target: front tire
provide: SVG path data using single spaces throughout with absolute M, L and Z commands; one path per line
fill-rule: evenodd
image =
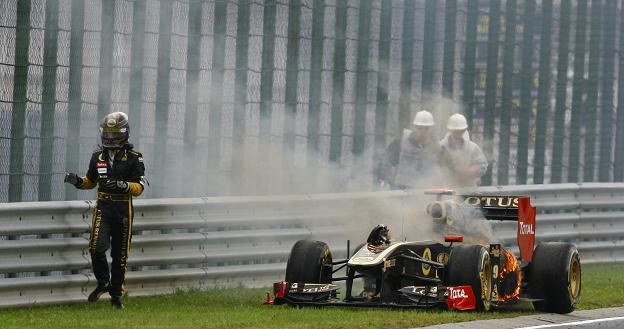
M 573 244 L 569 243 L 552 242 L 550 243 L 541 243 L 536 247 L 530 267 L 529 272 L 529 291 L 532 298 L 539 298 L 543 300 L 533 302 L 533 305 L 536 310 L 544 312 L 550 312 L 563 314 L 573 312 L 580 299 L 581 287 L 581 266 L 579 254 L 577 249 Z
M 462 245 L 454 247 L 451 251 L 448 263 L 448 286 L 470 285 L 475 295 L 477 310 L 482 311 L 488 311 L 491 305 L 490 301 L 492 282 L 492 269 L 488 252 L 482 245 Z
M 332 283 L 332 255 L 328 245 L 323 242 L 311 240 L 299 240 L 293 246 L 287 263 L 285 281 L 296 283 Z

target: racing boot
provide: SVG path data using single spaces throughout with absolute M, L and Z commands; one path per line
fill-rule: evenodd
M 111 304 L 113 308 L 118 309 L 122 309 L 124 308 L 123 304 L 121 300 L 121 297 L 111 296 Z
M 106 283 L 98 283 L 98 284 L 94 290 L 89 294 L 88 299 L 89 302 L 94 302 L 98 301 L 102 294 L 107 293 L 109 292 L 110 286 L 108 282 Z

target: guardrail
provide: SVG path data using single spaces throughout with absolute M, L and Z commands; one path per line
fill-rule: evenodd
M 578 247 L 584 264 L 597 263 L 624 263 L 624 184 L 610 183 L 583 183 L 581 184 L 565 184 L 489 187 L 484 187 L 479 189 L 482 193 L 530 195 L 534 206 L 538 208 L 536 235 L 537 241 L 566 241 L 575 243 Z M 494 227 L 495 234 L 507 242 L 515 241 L 515 227 L 513 222 L 495 222 Z
M 235 285 L 260 286 L 282 278 L 290 248 L 298 239 L 313 238 L 329 242 L 335 258 L 346 257 L 346 240 L 352 240 L 351 248 L 365 237 L 372 225 L 381 222 L 389 224 L 396 237 L 414 239 L 431 237 L 426 228 L 430 222 L 424 214 L 424 205 L 432 199 L 418 192 L 398 191 L 288 196 L 163 199 L 136 200 L 132 247 L 127 278 L 129 294 L 135 296 L 173 292 L 177 289 Z M 0 307 L 20 306 L 84 301 L 94 285 L 87 245 L 89 228 L 94 201 L 69 201 L 65 202 L 16 203 L 0 204 Z M 584 263 L 624 262 L 624 184 L 592 184 L 573 184 L 485 187 L 478 190 L 485 194 L 530 195 L 538 210 L 537 241 L 571 241 L 578 245 Z M 496 236 L 504 242 L 514 242 L 516 225 L 512 222 L 493 222 L 493 229 Z

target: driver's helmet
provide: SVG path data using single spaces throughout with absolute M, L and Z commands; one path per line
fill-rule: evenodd
M 105 148 L 120 148 L 127 144 L 129 136 L 129 131 L 128 116 L 122 112 L 114 112 L 105 116 L 100 126 L 101 140 L 102 146 Z
M 367 241 L 367 245 L 376 247 L 388 245 L 390 244 L 390 235 L 389 230 L 387 226 L 383 224 L 378 224 L 371 232 L 368 237 Z

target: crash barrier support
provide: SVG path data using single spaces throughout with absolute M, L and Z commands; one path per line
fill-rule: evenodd
M 299 239 L 314 238 L 328 242 L 336 259 L 345 258 L 349 239 L 351 253 L 375 223 L 388 223 L 399 239 L 405 231 L 424 233 L 427 221 L 423 206 L 433 198 L 416 191 L 384 191 L 378 192 L 282 196 L 226 197 L 136 200 L 132 247 L 127 278 L 127 287 L 131 296 L 168 293 L 181 289 L 199 289 L 220 286 L 264 286 L 283 277 L 290 248 Z M 0 307 L 8 307 L 85 301 L 88 294 L 95 284 L 90 268 L 90 257 L 87 244 L 94 201 L 67 201 L 63 202 L 0 203 Z M 537 241 L 569 241 L 577 244 L 584 264 L 624 262 L 624 184 L 606 183 L 569 184 L 487 187 L 479 188 L 478 193 L 496 195 L 530 195 L 534 206 L 538 207 L 537 226 Z M 515 245 L 516 222 L 494 222 L 492 226 L 495 236 L 507 245 Z

